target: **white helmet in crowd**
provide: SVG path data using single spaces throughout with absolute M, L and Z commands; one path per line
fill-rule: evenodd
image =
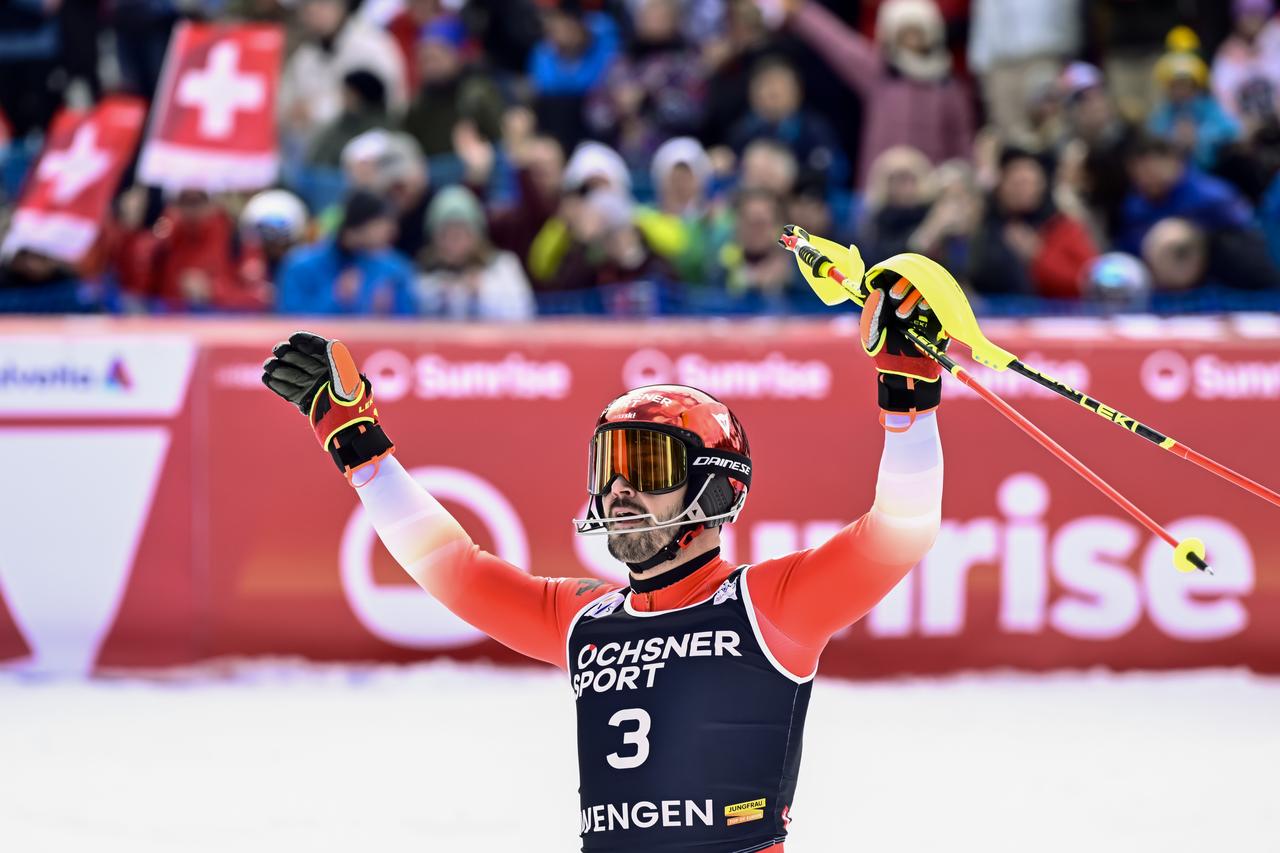
M 258 193 L 249 200 L 241 214 L 240 225 L 243 230 L 257 235 L 266 241 L 296 243 L 304 239 L 309 214 L 304 203 L 293 193 L 279 188 Z
M 1124 252 L 1110 252 L 1098 256 L 1083 269 L 1083 292 L 1086 297 L 1111 306 L 1139 308 L 1144 306 L 1151 293 L 1152 285 L 1150 273 L 1140 259 Z

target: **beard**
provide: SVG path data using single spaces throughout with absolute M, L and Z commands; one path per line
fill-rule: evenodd
M 625 563 L 638 563 L 650 558 L 669 543 L 674 535 L 675 527 L 653 530 L 630 532 L 609 532 L 607 539 L 607 547 L 611 556 Z M 645 526 L 671 520 L 681 513 L 681 508 L 675 508 L 666 517 L 655 514 L 655 519 L 642 519 Z M 646 511 L 640 506 L 627 507 L 641 513 Z M 622 507 L 614 507 L 615 511 Z

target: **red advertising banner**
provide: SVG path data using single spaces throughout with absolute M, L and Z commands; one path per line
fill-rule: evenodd
M 0 322 L 0 451 L 7 461 L 0 513 L 0 665 L 55 671 L 166 665 L 217 656 L 298 655 L 320 660 L 415 660 L 438 656 L 520 660 L 451 615 L 410 582 L 381 546 L 351 490 L 310 436 L 304 417 L 263 389 L 261 360 L 294 326 L 279 320 L 206 324 L 141 321 Z M 1169 549 L 959 384 L 948 381 L 939 418 L 947 467 L 943 528 L 931 553 L 868 617 L 833 640 L 821 661 L 824 673 L 860 677 L 1004 667 L 1040 670 L 1101 665 L 1122 669 L 1238 665 L 1280 673 L 1280 511 L 1014 375 L 975 368 L 975 373 L 1177 535 L 1204 538 L 1216 575 L 1179 574 Z M 874 402 L 872 367 L 857 349 L 854 326 L 844 321 L 622 324 L 572 322 L 506 327 L 312 321 L 313 330 L 346 339 L 373 382 L 399 458 L 456 516 L 482 546 L 540 575 L 623 578 L 600 538 L 575 537 L 570 519 L 583 513 L 586 443 L 602 405 L 626 387 L 667 380 L 700 386 L 731 404 L 750 434 L 756 477 L 746 511 L 724 536 L 728 558 L 752 562 L 819 542 L 870 507 L 882 438 Z M 990 335 L 1029 362 L 1273 487 L 1280 481 L 1272 424 L 1280 412 L 1280 324 L 1271 317 L 991 324 Z

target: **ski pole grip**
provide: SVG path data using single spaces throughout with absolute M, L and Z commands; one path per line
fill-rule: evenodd
M 821 277 L 823 274 L 822 265 L 832 265 L 828 257 L 806 242 L 797 242 L 797 255 L 801 262 L 810 267 L 815 277 Z
M 809 233 L 804 229 L 795 225 L 786 225 L 783 230 L 783 235 L 778 242 L 795 253 L 800 262 L 811 268 L 812 275 L 817 278 L 823 277 L 823 266 L 827 265 L 834 268 L 834 263 L 823 253 L 809 243 Z

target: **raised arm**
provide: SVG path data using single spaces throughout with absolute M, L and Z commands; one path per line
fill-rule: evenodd
M 394 447 L 382 428 L 368 379 L 361 375 L 345 345 L 300 331 L 274 348 L 272 357 L 264 363 L 263 383 L 307 414 L 318 439 L 357 491 L 373 526 L 394 558 L 422 588 L 461 618 L 499 642 L 523 654 L 565 668 L 565 637 L 574 616 L 585 606 L 616 587 L 593 579 L 534 577 L 478 548 L 461 526 L 393 457 Z
M 747 586 L 764 634 L 779 662 L 796 676 L 810 675 L 831 634 L 861 618 L 881 600 L 929 550 L 940 527 L 943 465 L 935 411 L 940 401 L 940 367 L 912 345 L 901 331 L 909 325 L 945 349 L 947 341 L 933 312 L 910 281 L 887 269 L 872 283 L 863 283 L 857 301 L 864 303 L 859 332 L 864 351 L 876 361 L 878 400 L 886 432 L 873 507 L 819 547 L 759 564 L 747 572 Z
M 886 432 L 872 509 L 818 547 L 755 565 L 747 575 L 754 608 L 784 637 L 774 654 L 797 675 L 808 675 L 831 635 L 861 618 L 885 596 L 929 550 L 939 530 L 943 476 L 942 452 L 935 414 L 920 415 L 906 432 Z M 907 421 L 899 416 L 889 417 L 889 426 Z
M 875 85 L 880 74 L 881 59 L 874 44 L 827 9 L 813 0 L 803 0 L 788 18 L 788 28 L 818 54 L 843 82 L 861 95 Z

